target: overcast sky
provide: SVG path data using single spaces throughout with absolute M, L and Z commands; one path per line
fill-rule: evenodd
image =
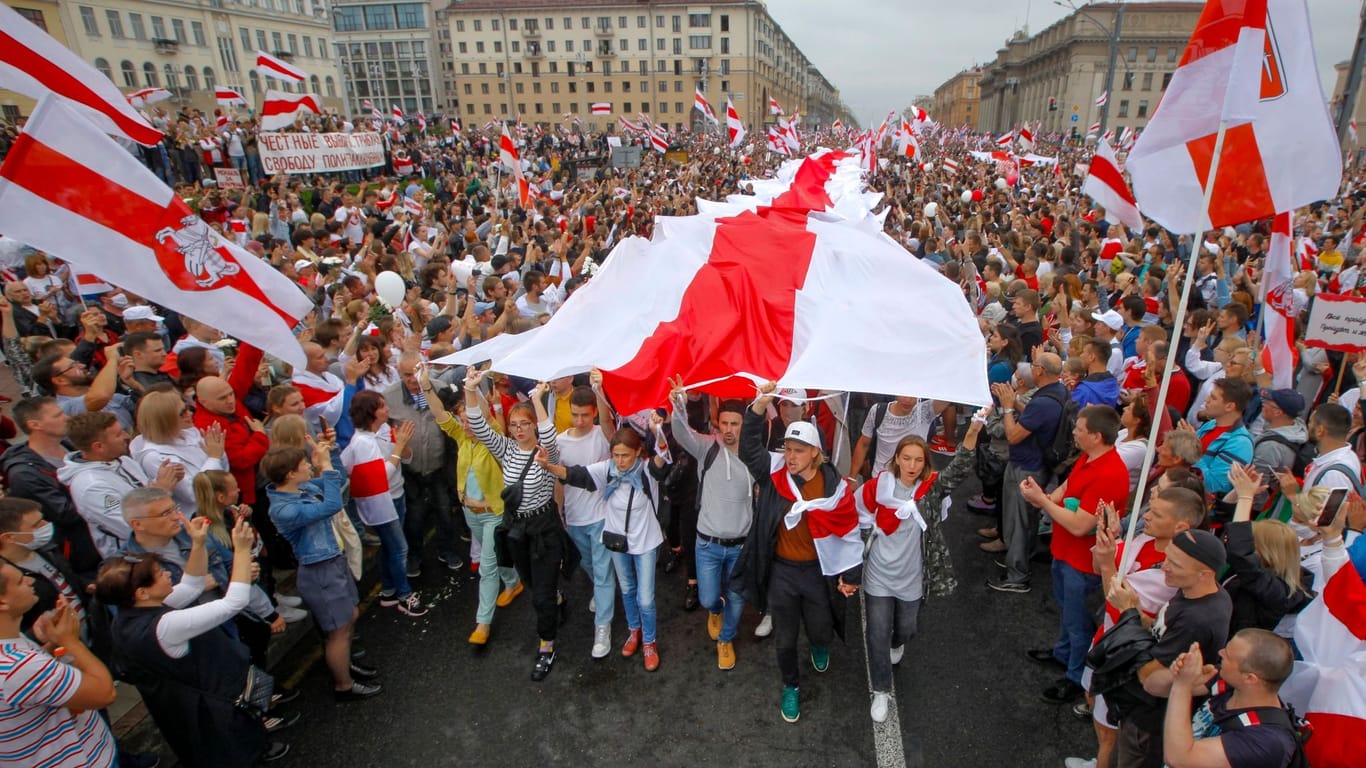
M 1049 0 L 954 0 L 932 3 L 927 0 L 852 0 L 835 4 L 825 0 L 765 0 L 771 14 L 807 56 L 832 83 L 865 126 L 880 120 L 889 110 L 907 107 L 917 95 L 931 94 L 938 85 L 963 68 L 992 61 L 996 51 L 1014 31 L 1027 25 L 1031 32 L 1040 31 L 1072 11 Z M 1360 0 L 1308 0 L 1317 58 L 1325 95 L 1331 97 L 1334 75 L 1333 64 L 1349 59 L 1360 17 Z

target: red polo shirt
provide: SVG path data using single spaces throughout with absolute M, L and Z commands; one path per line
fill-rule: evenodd
M 1101 501 L 1108 502 L 1117 509 L 1123 509 L 1129 493 L 1129 476 L 1127 468 L 1117 451 L 1112 448 L 1093 460 L 1083 452 L 1067 479 L 1067 496 L 1080 499 L 1080 509 L 1094 516 Z M 1093 531 L 1083 536 L 1075 536 L 1059 524 L 1054 524 L 1050 549 L 1054 558 L 1062 561 L 1083 573 L 1095 574 L 1090 551 L 1096 540 Z

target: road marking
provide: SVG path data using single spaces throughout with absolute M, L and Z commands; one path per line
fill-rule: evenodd
M 878 768 L 906 768 L 905 753 L 902 737 L 895 691 L 895 684 L 893 679 L 887 719 L 881 723 L 871 721 L 873 726 L 874 745 Z M 867 626 L 865 592 L 859 589 L 859 602 L 865 650 L 865 672 L 868 680 L 869 702 L 871 706 L 872 686 L 867 639 Z

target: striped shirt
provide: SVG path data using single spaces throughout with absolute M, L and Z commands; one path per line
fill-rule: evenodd
M 524 468 L 530 461 L 530 467 L 523 482 L 521 509 L 526 511 L 535 510 L 553 501 L 556 479 L 533 461 L 534 449 L 530 452 L 521 450 L 514 440 L 493 430 L 488 424 L 476 404 L 467 407 L 470 430 L 479 441 L 484 444 L 501 465 L 505 488 L 517 483 Z M 553 422 L 548 419 L 537 424 L 538 441 L 546 448 L 550 463 L 558 464 L 560 460 L 556 433 Z
M 96 712 L 88 710 L 75 715 L 62 706 L 79 690 L 82 679 L 80 670 L 61 662 L 22 639 L 8 639 L 0 642 L 0 768 L 101 768 L 115 764 L 115 742 L 109 728 Z

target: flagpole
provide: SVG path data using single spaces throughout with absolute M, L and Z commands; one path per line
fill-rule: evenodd
M 1149 408 L 1152 416 L 1147 446 L 1134 497 L 1134 507 L 1130 511 L 1123 555 L 1118 571 L 1120 583 L 1124 583 L 1127 571 L 1137 554 L 1132 544 L 1136 531 L 1138 512 L 1145 494 L 1149 475 L 1155 455 L 1155 448 L 1161 429 L 1161 417 L 1165 412 L 1166 402 L 1175 365 L 1179 339 L 1183 329 L 1192 287 L 1195 281 L 1193 272 L 1208 229 L 1197 233 L 1188 262 L 1181 297 L 1173 323 L 1173 337 L 1169 341 L 1165 368 L 1156 402 Z M 1208 222 L 1211 201 L 1217 178 L 1226 131 L 1227 121 L 1221 120 L 1217 133 L 1205 188 L 1202 209 Z

